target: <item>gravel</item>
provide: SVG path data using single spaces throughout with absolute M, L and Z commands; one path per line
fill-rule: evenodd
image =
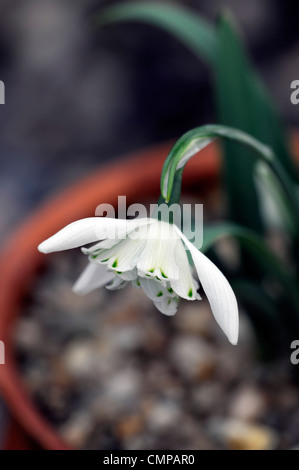
M 82 298 L 72 293 L 71 285 L 84 266 L 85 258 L 75 251 L 48 256 L 45 268 L 40 274 L 24 306 L 15 331 L 15 345 L 23 381 L 38 409 L 66 443 L 77 449 L 170 449 L 265 449 L 296 448 L 299 443 L 298 412 L 299 396 L 284 363 L 264 364 L 256 360 L 254 339 L 249 322 L 242 315 L 240 343 L 237 347 L 230 345 L 213 318 L 207 302 L 181 302 L 177 315 L 173 318 L 164 316 L 156 310 L 140 289 L 134 287 L 111 293 L 103 288 Z

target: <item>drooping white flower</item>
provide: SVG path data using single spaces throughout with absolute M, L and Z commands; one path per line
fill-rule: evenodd
M 198 293 L 198 282 L 194 279 L 187 255 L 186 248 L 190 252 L 198 278 L 209 301 L 214 317 L 232 344 L 236 344 L 238 339 L 238 308 L 236 299 L 232 289 L 227 280 L 217 267 L 186 238 L 176 225 L 152 219 L 140 219 L 128 220 L 93 217 L 73 222 L 39 245 L 39 251 L 47 253 L 69 249 L 96 242 L 96 244 L 88 248 L 82 248 L 83 253 L 88 255 L 89 263 L 75 284 L 73 290 L 79 294 L 85 294 L 97 288 L 104 286 L 111 290 L 121 288 L 130 282 L 142 288 L 147 296 L 153 301 L 157 309 L 167 315 L 175 315 L 180 298 L 191 300 L 202 299 Z

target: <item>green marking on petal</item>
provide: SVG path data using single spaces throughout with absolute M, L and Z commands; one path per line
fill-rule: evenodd
M 98 256 L 99 255 L 94 255 L 93 254 L 92 259 L 96 259 Z
M 148 271 L 151 273 L 155 272 L 154 271 L 154 268 Z
M 188 293 L 188 296 L 191 298 L 193 296 L 193 292 L 191 288 Z
M 162 270 L 161 273 L 161 274 L 163 278 L 168 278 L 167 274 L 166 276 L 165 274 Z
M 173 293 L 174 292 L 172 288 L 169 288 L 168 291 L 169 293 Z
M 116 271 L 116 273 L 120 275 L 121 274 L 123 273 L 120 271 Z
M 108 258 L 103 260 L 100 262 L 105 262 L 109 261 L 110 258 Z
M 113 268 L 116 268 L 118 264 L 117 258 L 112 265 Z
M 137 286 L 140 287 L 140 285 L 141 285 L 139 281 L 136 281 Z
M 163 296 L 163 292 L 161 290 L 157 295 L 157 297 L 159 297 Z

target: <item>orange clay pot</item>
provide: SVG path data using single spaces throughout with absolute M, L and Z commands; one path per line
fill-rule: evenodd
M 15 420 L 39 446 L 45 449 L 59 450 L 68 449 L 67 445 L 60 439 L 54 429 L 48 424 L 35 407 L 23 384 L 14 355 L 13 333 L 15 323 L 22 312 L 22 302 L 30 288 L 40 266 L 46 261 L 46 257 L 37 251 L 38 244 L 72 221 L 86 217 L 93 216 L 96 206 L 101 203 L 117 204 L 117 195 L 127 195 L 127 204 L 142 201 L 143 198 L 151 198 L 154 204 L 159 196 L 159 185 L 162 166 L 171 144 L 164 144 L 146 150 L 101 167 L 91 175 L 75 184 L 42 206 L 17 230 L 3 250 L 0 265 L 0 339 L 5 342 L 6 364 L 0 366 L 0 390 Z M 201 155 L 188 163 L 184 172 L 183 188 L 216 182 L 219 174 L 219 154 L 217 146 L 213 144 L 201 151 Z

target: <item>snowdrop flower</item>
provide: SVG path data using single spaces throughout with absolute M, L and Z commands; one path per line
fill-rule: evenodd
M 48 253 L 73 248 L 96 242 L 93 246 L 81 250 L 89 257 L 89 263 L 75 284 L 73 290 L 79 294 L 85 294 L 97 288 L 104 286 L 111 290 L 122 288 L 130 282 L 142 288 L 147 296 L 152 300 L 159 311 L 167 315 L 175 315 L 180 298 L 188 300 L 201 300 L 198 292 L 199 284 L 193 276 L 192 270 L 187 257 L 186 248 L 190 252 L 198 278 L 209 301 L 214 317 L 232 344 L 236 344 L 238 339 L 238 308 L 235 296 L 227 280 L 217 267 L 186 238 L 176 225 L 162 222 L 152 218 L 128 220 L 93 217 L 73 222 L 39 245 L 39 252 Z

